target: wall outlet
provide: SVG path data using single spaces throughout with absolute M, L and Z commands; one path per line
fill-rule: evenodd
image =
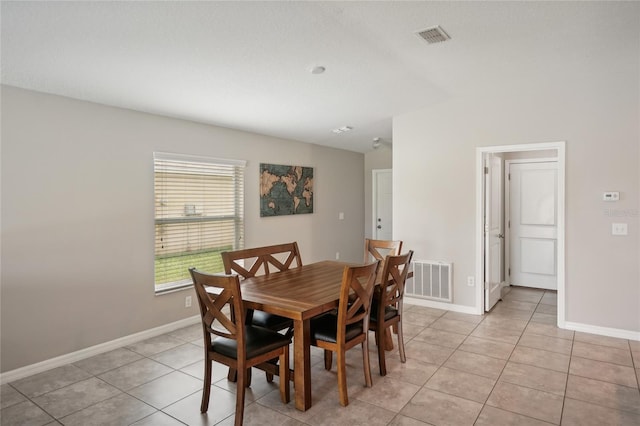
M 340 256 L 340 253 L 338 252 L 336 252 L 335 259 L 338 260 L 339 260 Z
M 473 276 L 468 276 L 467 279 L 467 285 L 470 287 L 474 287 L 475 285 L 475 280 Z
M 185 308 L 188 308 L 192 306 L 192 296 L 186 296 L 185 299 Z
M 612 223 L 612 235 L 628 235 L 628 230 L 627 223 Z

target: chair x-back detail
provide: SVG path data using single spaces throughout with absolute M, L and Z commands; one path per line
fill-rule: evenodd
M 368 329 L 371 303 L 374 286 L 380 262 L 376 261 L 364 266 L 345 267 L 343 276 L 337 313 L 329 313 L 313 319 L 310 324 L 311 344 L 324 349 L 325 361 L 325 368 L 330 371 L 332 360 L 332 353 L 337 352 L 338 383 L 340 404 L 344 406 L 348 405 L 345 352 L 361 343 L 362 349 L 365 380 L 367 388 L 372 386 L 368 346 Z
M 381 377 L 386 374 L 384 331 L 392 326 L 397 327 L 398 345 L 401 362 L 406 362 L 402 325 L 403 296 L 405 284 L 413 254 L 413 250 L 405 254 L 396 256 L 387 256 L 379 284 L 379 288 L 376 292 L 377 296 L 372 303 L 369 329 L 375 331 L 375 338 L 378 350 L 379 369 Z
M 401 253 L 402 245 L 402 241 L 398 240 L 393 241 L 383 240 L 365 239 L 364 263 L 368 263 L 373 260 L 377 260 L 384 262 L 385 257 L 388 255 L 398 255 Z
M 246 324 L 238 275 L 209 274 L 203 273 L 191 267 L 190 271 L 199 303 L 203 329 L 205 357 L 205 370 L 201 409 L 202 414 L 208 411 L 211 385 L 212 361 L 219 362 L 237 370 L 235 426 L 242 425 L 246 387 L 250 368 L 267 364 L 270 359 L 279 359 L 280 395 L 284 404 L 288 403 L 290 398 L 289 383 L 289 348 L 291 338 L 276 332 Z M 233 317 L 225 313 L 225 307 L 228 303 L 230 311 L 236 313 Z

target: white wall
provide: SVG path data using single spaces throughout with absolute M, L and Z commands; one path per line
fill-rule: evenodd
M 198 308 L 184 309 L 184 298 L 191 290 L 160 296 L 154 296 L 153 158 L 152 152 L 160 151 L 247 160 L 245 183 L 246 247 L 298 240 L 304 262 L 334 258 L 336 250 L 341 252 L 341 260 L 361 261 L 362 253 L 364 206 L 364 158 L 362 154 L 141 113 L 2 86 L 2 170 L 1 372 L 8 371 L 195 315 Z M 260 162 L 314 166 L 314 213 L 310 215 L 259 218 L 258 168 Z M 345 212 L 345 220 L 338 221 L 338 211 Z
M 466 285 L 466 277 L 474 274 L 475 220 L 475 147 L 545 142 L 566 141 L 566 320 L 570 322 L 640 332 L 640 294 L 638 210 L 639 206 L 640 32 L 637 16 L 638 7 L 629 4 L 629 10 L 637 14 L 633 20 L 623 12 L 611 22 L 604 22 L 594 12 L 594 26 L 616 27 L 613 35 L 604 35 L 590 26 L 571 34 L 570 43 L 561 38 L 546 57 L 543 50 L 525 67 L 512 66 L 519 71 L 516 78 L 505 78 L 497 68 L 490 80 L 470 81 L 468 92 L 455 94 L 435 107 L 394 117 L 394 237 L 405 241 L 405 246 L 415 250 L 415 258 L 445 259 L 454 262 L 454 304 L 476 306 L 475 289 Z M 611 222 L 628 222 L 630 235 L 621 237 L 611 235 Z M 621 200 L 616 203 L 602 202 L 602 192 L 621 191 Z

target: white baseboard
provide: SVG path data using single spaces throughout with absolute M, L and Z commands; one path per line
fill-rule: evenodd
M 404 303 L 420 306 L 453 311 L 456 312 L 465 313 L 474 315 L 478 315 L 476 308 L 472 306 L 467 306 L 440 302 L 418 298 L 414 298 L 404 295 Z
M 71 363 L 132 344 L 197 323 L 200 321 L 200 315 L 196 315 L 188 318 L 133 334 L 107 342 L 86 348 L 37 363 L 2 373 L 0 373 L 0 384 L 8 383 L 36 374 Z
M 599 335 L 633 340 L 640 341 L 640 332 L 628 330 L 611 328 L 579 323 L 565 321 L 562 328 L 570 330 L 588 333 Z

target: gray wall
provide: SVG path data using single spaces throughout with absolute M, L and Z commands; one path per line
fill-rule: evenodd
M 153 273 L 154 245 L 152 152 L 161 151 L 247 160 L 245 187 L 246 247 L 297 240 L 305 263 L 334 257 L 337 250 L 344 260 L 361 261 L 364 211 L 364 158 L 362 154 L 130 111 L 2 86 L 2 184 L 1 372 L 8 371 L 195 315 L 198 308 L 184 309 L 184 298 L 190 290 L 155 297 Z M 260 219 L 258 203 L 258 166 L 260 162 L 314 166 L 314 214 Z M 345 220 L 338 221 L 338 212 L 345 212 Z
M 449 93 L 448 99 L 434 107 L 394 117 L 394 238 L 401 239 L 416 252 L 414 258 L 443 259 L 454 261 L 454 304 L 475 306 L 475 289 L 466 285 L 466 277 L 475 273 L 475 147 L 566 141 L 566 321 L 589 325 L 640 332 L 639 232 L 638 227 L 640 150 L 640 27 L 638 23 L 638 5 L 629 4 L 605 21 L 594 5 L 593 24 L 616 29 L 610 34 L 594 32 L 591 25 L 559 39 L 555 46 L 536 51 L 536 56 L 522 68 L 514 61 L 509 69 L 518 78 L 504 78 L 503 69 L 494 68 L 470 81 L 464 92 Z M 612 222 L 628 222 L 629 236 L 611 236 Z M 602 202 L 602 192 L 621 191 L 621 200 L 616 203 Z

